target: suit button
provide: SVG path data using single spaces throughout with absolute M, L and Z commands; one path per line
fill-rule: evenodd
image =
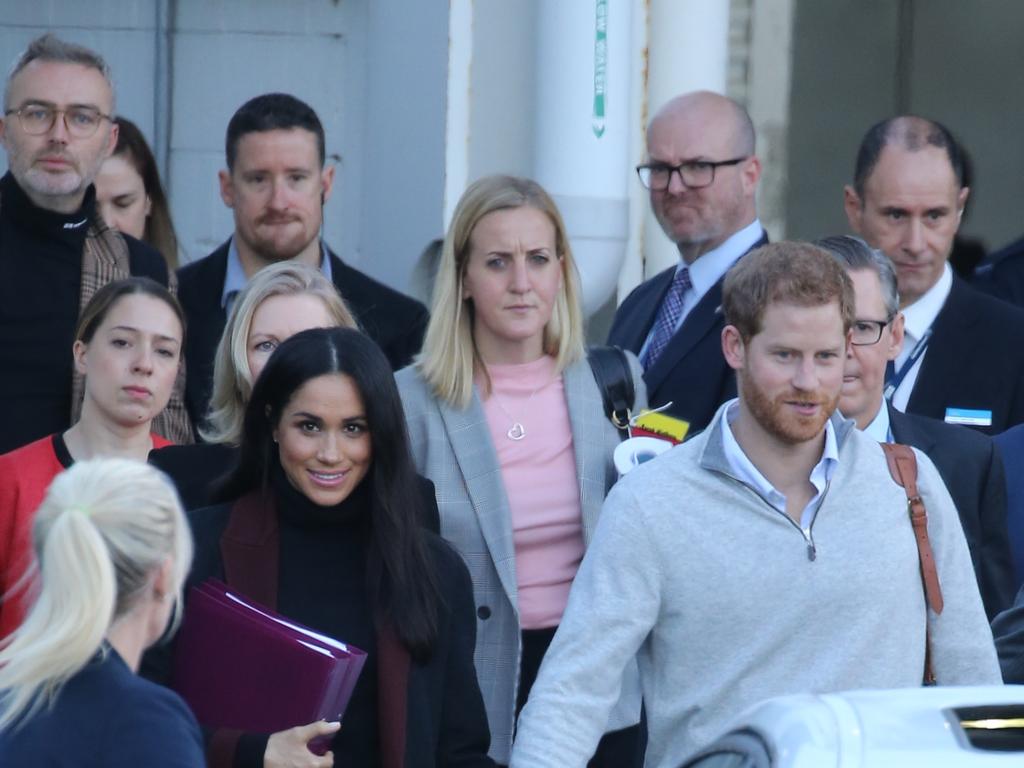
M 486 620 L 490 618 L 491 614 L 491 609 L 485 605 L 478 608 L 477 613 L 478 618 L 482 620 Z

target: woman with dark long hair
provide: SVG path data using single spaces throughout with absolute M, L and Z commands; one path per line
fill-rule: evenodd
M 115 117 L 115 123 L 118 128 L 118 139 L 113 153 L 102 165 L 95 180 L 97 208 L 109 226 L 147 243 L 160 252 L 171 270 L 178 268 L 179 244 L 173 224 L 167 199 L 155 159 L 142 133 L 134 123 L 124 117 Z
M 209 506 L 218 485 L 229 472 L 237 459 L 245 408 L 255 379 L 276 346 L 298 331 L 316 327 L 358 327 L 355 320 L 334 286 L 320 271 L 300 262 L 289 260 L 270 265 L 257 272 L 235 298 L 216 352 L 213 367 L 213 390 L 208 414 L 195 421 L 202 443 L 172 446 L 152 451 L 149 462 L 166 472 L 175 483 L 186 511 Z
M 377 345 L 356 330 L 335 328 L 302 331 L 281 344 L 263 368 L 245 410 L 238 465 L 221 494 L 228 502 L 191 514 L 197 554 L 189 583 L 196 584 L 213 577 L 289 618 L 369 652 L 340 730 L 336 724 L 312 723 L 268 736 L 211 734 L 210 764 L 256 765 L 435 766 L 489 766 L 487 722 L 474 670 L 475 617 L 469 575 L 457 552 L 420 525 L 428 491 L 415 474 L 407 442 L 403 412 L 389 364 Z M 320 759 L 307 748 L 308 740 L 333 733 L 332 753 Z

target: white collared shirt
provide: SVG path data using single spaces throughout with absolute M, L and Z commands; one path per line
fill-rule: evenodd
M 951 268 L 947 262 L 939 279 L 931 288 L 916 301 L 903 310 L 905 321 L 905 339 L 902 351 L 895 362 L 895 367 L 898 372 L 910 356 L 915 346 L 934 323 L 948 297 L 952 287 L 953 277 Z M 915 362 L 892 396 L 891 401 L 893 406 L 901 411 L 905 411 L 924 359 L 927 354 L 927 349 Z
M 738 411 L 738 399 L 733 399 L 722 413 L 723 448 L 730 466 L 737 477 L 748 484 L 781 513 L 786 515 L 786 497 L 770 483 L 749 459 L 737 441 L 732 431 L 730 422 L 734 420 Z M 830 418 L 825 424 L 825 443 L 821 459 L 811 471 L 809 479 L 816 492 L 801 513 L 800 526 L 806 536 L 810 537 L 810 529 L 817 511 L 819 501 L 823 495 L 838 463 L 838 447 L 834 429 Z
M 690 279 L 692 287 L 684 293 L 681 312 L 674 331 L 678 331 L 688 314 L 692 311 L 711 288 L 722 278 L 732 265 L 763 237 L 764 231 L 759 219 L 755 218 L 750 224 L 733 234 L 719 246 L 703 254 L 691 264 L 687 265 L 682 262 L 676 267 L 676 273 L 685 266 L 688 266 Z M 657 323 L 654 323 L 638 356 L 643 358 Z
M 871 422 L 864 428 L 863 432 L 876 441 L 880 443 L 889 443 L 893 442 L 891 430 L 890 420 L 886 404 L 883 400 L 877 414 Z

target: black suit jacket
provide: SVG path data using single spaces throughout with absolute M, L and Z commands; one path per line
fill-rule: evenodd
M 991 438 L 959 426 L 912 414 L 904 414 L 889 406 L 890 427 L 895 442 L 912 446 L 926 454 L 934 463 L 956 506 L 968 545 L 985 609 L 990 620 L 1011 603 L 1016 589 L 1015 570 L 1010 550 L 1007 529 L 1006 481 L 1001 458 Z
M 721 332 L 724 326 L 724 318 L 721 310 L 723 278 L 713 285 L 686 317 L 683 323 L 653 366 L 644 373 L 650 407 L 654 408 L 673 401 L 667 413 L 689 422 L 691 436 L 708 425 L 719 405 L 736 395 L 735 375 L 726 363 L 721 350 Z M 676 270 L 674 265 L 643 283 L 631 292 L 617 309 L 607 342 L 631 351 L 638 355 L 650 331 Z M 766 233 L 750 250 L 768 243 Z
M 992 436 L 1016 424 L 1024 422 L 1024 329 L 1024 311 L 973 289 L 954 275 L 952 290 L 932 327 L 933 333 L 906 410 L 910 412 L 943 420 L 948 407 L 992 411 L 992 426 L 976 428 Z
M 992 622 L 992 629 L 1004 683 L 1009 684 L 1024 684 L 1024 587 L 1018 592 L 1012 607 L 998 615 Z
M 1021 238 L 987 257 L 985 261 L 976 268 L 971 282 L 973 286 L 986 293 L 1016 305 L 1024 307 L 1024 238 Z
M 178 294 L 188 321 L 185 350 L 187 363 L 186 406 L 194 424 L 199 425 L 204 421 L 212 390 L 213 368 L 216 349 L 226 323 L 226 313 L 220 304 L 227 267 L 229 240 L 208 256 L 180 269 Z M 428 320 L 427 310 L 422 304 L 348 266 L 324 244 L 325 253 L 330 257 L 333 282 L 365 333 L 381 347 L 395 371 L 404 367 L 420 349 Z
M 1016 589 L 1024 585 L 1024 425 L 1019 425 L 993 437 L 993 441 L 996 445 L 1005 468 L 1007 500 L 1007 522 L 1011 551 L 1016 569 Z

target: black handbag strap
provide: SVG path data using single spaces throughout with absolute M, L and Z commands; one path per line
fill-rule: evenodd
M 635 389 L 631 370 L 625 353 L 621 348 L 613 346 L 595 346 L 588 349 L 588 360 L 599 389 L 602 395 L 604 410 L 615 427 L 624 433 L 628 429 L 632 406 L 635 401 Z

